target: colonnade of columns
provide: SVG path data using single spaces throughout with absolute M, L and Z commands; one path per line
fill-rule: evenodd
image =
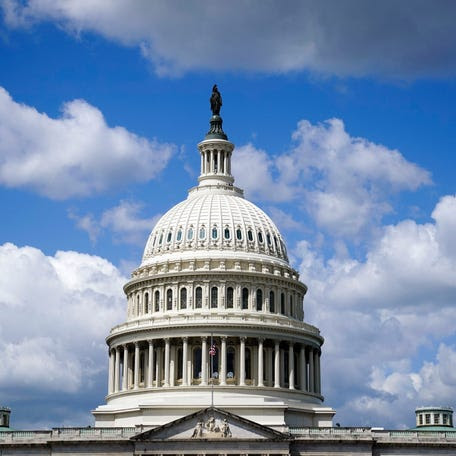
M 201 175 L 210 174 L 218 174 L 231 175 L 231 151 L 227 151 L 218 149 L 213 149 L 209 150 L 203 150 L 201 153 Z
M 215 337 L 201 336 L 157 339 L 114 346 L 109 353 L 109 394 L 135 389 L 199 385 L 204 386 L 212 384 L 223 386 L 229 385 L 283 388 L 308 392 L 317 394 L 321 394 L 320 365 L 320 349 L 316 346 L 288 341 L 258 338 L 236 337 Z

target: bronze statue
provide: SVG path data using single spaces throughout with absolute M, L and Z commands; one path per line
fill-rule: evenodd
M 216 84 L 215 83 L 212 90 L 212 94 L 210 100 L 211 110 L 213 114 L 219 116 L 220 114 L 220 109 L 222 105 L 222 98 L 220 92 L 219 92 Z

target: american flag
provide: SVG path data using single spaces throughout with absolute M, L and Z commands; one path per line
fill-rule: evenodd
M 209 353 L 212 357 L 213 356 L 216 354 L 216 345 L 214 344 L 212 344 L 210 348 Z

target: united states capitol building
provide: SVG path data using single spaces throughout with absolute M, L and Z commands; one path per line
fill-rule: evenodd
M 236 159 L 234 147 L 223 130 L 220 114 L 221 98 L 215 85 L 211 99 L 210 130 L 198 145 L 201 161 L 201 170 L 197 185 L 189 190 L 187 199 L 170 209 L 153 228 L 146 244 L 142 261 L 124 288 L 126 296 L 126 321 L 112 328 L 107 338 L 109 361 L 108 392 L 105 403 L 94 410 L 95 428 L 57 428 L 39 431 L 14 431 L 10 429 L 8 408 L 0 409 L 0 455 L 269 455 L 456 455 L 456 438 L 450 408 L 422 408 L 416 410 L 417 428 L 406 431 L 390 431 L 377 428 L 333 428 L 334 409 L 325 404 L 321 389 L 320 357 L 324 340 L 318 329 L 305 320 L 304 304 L 307 288 L 289 262 L 285 242 L 273 221 L 259 208 L 244 198 L 231 172 L 231 162 Z

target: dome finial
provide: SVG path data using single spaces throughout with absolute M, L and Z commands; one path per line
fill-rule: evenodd
M 222 98 L 216 84 L 214 84 L 212 89 L 212 93 L 210 99 L 210 103 L 212 114 L 213 114 L 210 120 L 210 130 L 206 135 L 205 139 L 222 139 L 227 140 L 228 138 L 224 132 L 222 126 L 223 121 L 220 115 L 220 111 L 222 104 Z

